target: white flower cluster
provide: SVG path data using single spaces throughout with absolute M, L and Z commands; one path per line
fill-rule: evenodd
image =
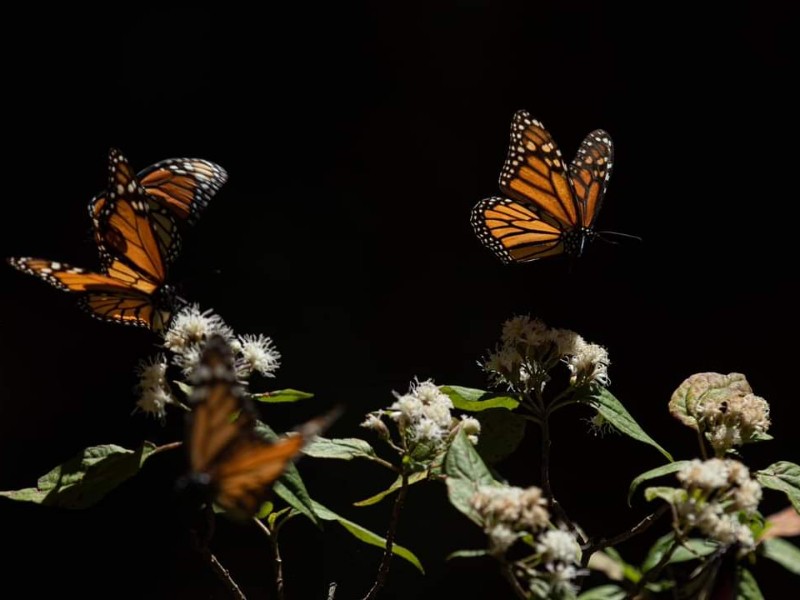
M 158 355 L 142 362 L 137 368 L 137 374 L 140 379 L 137 388 L 139 395 L 135 410 L 139 410 L 163 421 L 166 411 L 166 404 L 175 402 L 169 390 L 166 379 L 167 362 L 163 355 Z
M 716 451 L 723 452 L 734 447 L 740 446 L 757 434 L 764 434 L 770 425 L 768 403 L 761 397 L 749 393 L 744 395 L 731 395 L 722 399 L 711 396 L 700 403 L 697 409 L 699 416 L 699 421 L 706 431 L 707 438 Z
M 529 587 L 533 593 L 541 589 L 541 581 L 548 585 L 545 597 L 550 598 L 572 597 L 577 590 L 575 579 L 580 576 L 587 575 L 588 571 L 579 568 L 581 555 L 579 543 L 571 532 L 558 529 L 551 529 L 541 534 L 536 540 L 536 548 L 545 569 L 528 569 L 527 574 L 530 579 Z
M 173 362 L 189 377 L 199 362 L 205 342 L 212 335 L 220 335 L 230 343 L 236 357 L 236 365 L 237 377 L 246 378 L 256 371 L 271 378 L 280 365 L 280 356 L 269 337 L 262 335 L 252 335 L 236 336 L 231 328 L 225 324 L 221 317 L 209 310 L 201 312 L 197 305 L 190 305 L 176 314 L 164 338 L 164 346 L 174 354 Z
M 706 461 L 695 460 L 685 466 L 678 472 L 677 476 L 682 485 L 688 492 L 686 500 L 679 503 L 676 507 L 681 523 L 688 528 L 697 528 L 706 535 L 726 545 L 739 543 L 745 551 L 752 549 L 755 543 L 751 529 L 746 524 L 747 518 L 754 514 L 762 497 L 762 490 L 758 482 L 750 478 L 750 473 L 746 466 L 735 460 L 714 458 Z
M 544 385 L 549 378 L 548 372 L 560 363 L 564 363 L 570 371 L 570 385 L 581 386 L 594 382 L 607 385 L 609 360 L 607 351 L 599 345 L 588 343 L 578 334 L 570 330 L 549 328 L 541 321 L 526 315 L 513 317 L 504 323 L 500 345 L 488 356 L 482 367 L 492 375 L 495 384 L 506 384 L 511 390 L 520 391 Z
M 490 552 L 500 556 L 522 535 L 540 530 L 547 526 L 549 519 L 546 500 L 542 495 L 541 489 L 537 487 L 521 488 L 513 486 L 479 486 L 471 500 L 472 506 L 484 521 L 484 529 L 490 540 Z
M 252 335 L 236 336 L 231 328 L 220 317 L 209 310 L 201 311 L 195 303 L 184 308 L 176 314 L 164 336 L 164 347 L 172 352 L 172 363 L 181 369 L 185 376 L 190 377 L 199 363 L 206 341 L 213 335 L 219 335 L 229 342 L 234 352 L 237 377 L 246 379 L 256 372 L 272 378 L 280 365 L 280 355 L 269 337 L 262 335 Z M 137 387 L 140 394 L 136 409 L 163 419 L 166 404 L 175 403 L 166 381 L 167 360 L 162 354 L 139 366 L 137 373 L 141 379 Z
M 361 426 L 376 431 L 381 437 L 388 438 L 389 432 L 381 417 L 387 416 L 396 423 L 406 446 L 418 446 L 428 448 L 432 453 L 439 449 L 442 445 L 458 427 L 462 428 L 472 443 L 477 444 L 481 426 L 477 419 L 463 415 L 460 421 L 453 418 L 452 414 L 453 404 L 450 398 L 445 394 L 430 379 L 422 382 L 411 382 L 408 394 L 395 394 L 396 400 L 389 408 L 369 413 Z

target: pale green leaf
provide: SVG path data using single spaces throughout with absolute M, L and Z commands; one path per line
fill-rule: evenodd
M 796 511 L 800 512 L 800 465 L 786 461 L 781 461 L 773 464 L 766 468 L 755 473 L 756 478 L 762 486 L 785 493 Z
M 0 492 L 0 496 L 4 496 L 13 500 L 30 502 L 70 509 L 85 509 L 97 503 L 111 491 L 138 472 L 144 462 L 156 448 L 151 442 L 144 442 L 142 446 L 136 450 L 130 450 L 113 444 L 88 447 L 71 459 L 39 478 L 36 488 Z
M 616 585 L 610 584 L 600 586 L 584 591 L 578 596 L 578 600 L 623 600 L 628 597 L 626 591 L 622 588 Z
M 375 451 L 367 441 L 357 438 L 346 438 L 330 439 L 318 436 L 303 449 L 303 453 L 314 458 L 321 458 L 347 460 L 351 460 L 354 458 L 371 458 L 376 456 Z
M 337 522 L 355 537 L 364 543 L 385 549 L 386 547 L 386 539 L 351 521 L 342 517 L 315 501 L 313 501 L 313 505 L 315 512 L 321 520 Z M 395 543 L 392 545 L 392 553 L 402 558 L 415 566 L 418 570 L 424 574 L 424 570 L 418 558 L 409 550 Z
M 627 502 L 630 507 L 633 494 L 635 491 L 643 482 L 674 473 L 678 471 L 691 461 L 678 461 L 666 464 L 647 471 L 637 476 L 631 483 L 629 487 Z
M 744 568 L 739 568 L 739 578 L 738 587 L 736 595 L 736 600 L 765 600 L 754 577 L 750 571 Z
M 376 504 L 402 487 L 402 476 L 398 476 L 396 480 L 387 489 L 361 501 L 353 503 L 356 506 L 362 507 Z M 428 479 L 428 471 L 419 471 L 408 475 L 408 485 L 412 485 L 419 482 L 424 481 Z
M 638 441 L 652 446 L 664 455 L 669 461 L 673 460 L 671 455 L 654 440 L 640 427 L 620 401 L 605 388 L 597 385 L 588 397 L 588 401 L 608 423 L 620 432 Z
M 461 550 L 455 551 L 450 554 L 446 557 L 446 560 L 449 560 L 457 558 L 474 558 L 479 557 L 488 556 L 489 554 L 488 550 L 484 549 L 473 549 L 469 550 Z
M 471 500 L 480 485 L 500 485 L 493 477 L 485 464 L 463 431 L 459 431 L 452 443 L 445 459 L 444 470 L 447 477 L 446 481 L 449 499 L 452 505 L 478 525 L 483 526 L 483 519 L 473 508 Z
M 779 564 L 789 571 L 800 576 L 800 548 L 784 539 L 778 538 L 766 539 L 762 544 L 763 555 L 767 558 Z
M 259 402 L 268 403 L 289 403 L 307 399 L 313 398 L 315 394 L 288 388 L 285 389 L 262 393 L 253 395 L 252 397 Z
M 472 412 L 482 411 L 495 408 L 501 408 L 507 410 L 513 410 L 519 406 L 519 400 L 510 396 L 497 396 L 483 390 L 458 386 L 443 385 L 439 389 L 450 398 L 456 409 Z

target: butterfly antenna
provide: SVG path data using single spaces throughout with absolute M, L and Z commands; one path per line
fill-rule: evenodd
M 641 242 L 644 239 L 640 236 L 613 231 L 598 231 L 596 233 L 598 238 L 607 243 L 617 245 L 619 242 L 608 238 L 609 235 L 616 236 L 629 239 L 633 239 Z

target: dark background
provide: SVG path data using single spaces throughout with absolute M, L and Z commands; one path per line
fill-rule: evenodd
M 369 437 L 355 428 L 365 412 L 388 404 L 415 377 L 485 388 L 476 360 L 496 343 L 503 319 L 527 312 L 610 348 L 612 390 L 647 430 L 680 459 L 696 455 L 693 433 L 668 417 L 666 403 L 681 380 L 697 371 L 741 372 L 771 404 L 775 441 L 745 449 L 746 460 L 753 470 L 781 459 L 797 460 L 797 218 L 797 61 L 793 54 L 796 16 L 783 6 L 751 2 L 708 15 L 664 2 L 643 9 L 584 3 L 488 3 L 473 1 L 417 10 L 404 4 L 262 10 L 131 7 L 100 13 L 37 9 L 8 16 L 2 38 L 6 156 L 0 255 L 48 257 L 87 267 L 97 266 L 85 204 L 105 184 L 107 147 L 118 145 L 138 169 L 173 155 L 201 157 L 223 164 L 231 177 L 186 240 L 173 276 L 187 297 L 217 311 L 237 331 L 272 335 L 284 358 L 277 379 L 261 385 L 312 390 L 318 398 L 301 406 L 264 407 L 263 418 L 282 431 L 339 401 L 349 409 L 330 435 Z M 146 438 L 161 443 L 178 439 L 183 428 L 176 413 L 165 428 L 132 412 L 135 362 L 156 351 L 151 333 L 97 322 L 78 312 L 71 298 L 9 268 L 3 268 L 0 388 L 0 489 L 28 488 L 42 474 L 86 446 L 111 442 L 132 448 Z M 0 520 L 7 553 L 5 584 L 106 596 L 223 598 L 226 593 L 191 547 L 172 495 L 172 483 L 186 465 L 177 453 L 154 458 L 141 473 L 90 510 L 75 513 L 0 501 Z M 643 243 L 596 244 L 574 265 L 558 260 L 505 268 L 477 241 L 469 225 L 469 209 L 481 198 L 496 194 L 512 113 L 522 107 L 541 119 L 570 158 L 587 132 L 602 126 L 615 140 L 616 165 L 598 227 L 642 236 Z M 624 500 L 629 479 L 663 460 L 654 450 L 620 437 L 592 438 L 576 409 L 557 416 L 554 449 L 554 488 L 570 514 L 592 534 L 612 535 L 639 520 L 649 507 L 639 498 L 629 510 Z M 428 567 L 425 577 L 396 560 L 385 598 L 510 595 L 488 561 L 443 561 L 449 551 L 484 544 L 481 532 L 447 505 L 441 486 L 413 488 L 398 536 Z M 339 581 L 338 599 L 364 595 L 380 557 L 330 524 L 323 534 L 297 519 L 283 531 L 288 596 L 323 598 L 329 581 Z M 391 478 L 369 465 L 305 460 L 299 464 L 314 497 L 382 533 L 390 504 L 357 510 L 349 504 L 384 488 Z M 211 548 L 253 599 L 269 597 L 269 545 L 256 530 L 220 521 Z M 532 432 L 516 457 L 498 466 L 517 485 L 538 484 L 538 437 Z M 768 598 L 791 580 L 785 571 L 763 562 L 754 567 Z M 767 514 L 785 506 L 784 497 L 768 491 L 761 509 Z M 619 548 L 633 562 L 644 541 Z

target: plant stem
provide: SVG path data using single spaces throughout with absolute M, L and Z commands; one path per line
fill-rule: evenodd
M 395 472 L 399 472 L 400 470 L 399 468 L 388 461 L 376 456 L 368 456 L 364 458 L 366 458 L 369 460 L 387 468 Z
M 175 442 L 169 443 L 156 447 L 150 455 L 155 454 L 162 452 L 172 450 L 181 447 L 184 443 L 181 441 L 177 441 Z
M 267 536 L 269 538 L 273 556 L 273 568 L 275 577 L 276 593 L 276 598 L 279 600 L 284 600 L 284 583 L 282 565 L 282 558 L 280 552 L 278 541 L 278 525 L 271 531 L 263 522 L 256 518 L 253 519 Z
M 541 423 L 542 439 L 541 474 L 543 495 L 549 500 L 552 511 L 569 529 L 573 533 L 577 535 L 579 532 L 553 494 L 550 478 L 550 448 L 551 444 L 549 426 L 549 414 L 545 414 L 545 416 Z M 584 544 L 586 539 L 581 539 Z
M 506 564 L 502 570 L 502 572 L 505 578 L 509 583 L 516 596 L 522 600 L 527 600 L 528 596 L 524 589 L 523 589 L 514 575 L 512 569 L 512 565 Z
M 655 511 L 649 515 L 629 530 L 610 538 L 605 538 L 585 544 L 582 548 L 583 555 L 582 560 L 582 566 L 586 567 L 592 554 L 601 549 L 621 543 L 646 530 L 658 519 L 669 510 L 668 504 L 663 504 Z
M 392 555 L 393 546 L 400 515 L 408 488 L 408 471 L 403 467 L 402 476 L 402 483 L 394 504 L 391 518 L 386 536 L 386 547 L 380 564 L 378 570 L 375 582 L 363 600 L 373 600 L 384 585 L 389 571 Z
M 209 550 L 207 553 L 207 557 L 215 573 L 218 577 L 226 586 L 231 595 L 239 600 L 246 600 L 245 596 L 228 571 Z

